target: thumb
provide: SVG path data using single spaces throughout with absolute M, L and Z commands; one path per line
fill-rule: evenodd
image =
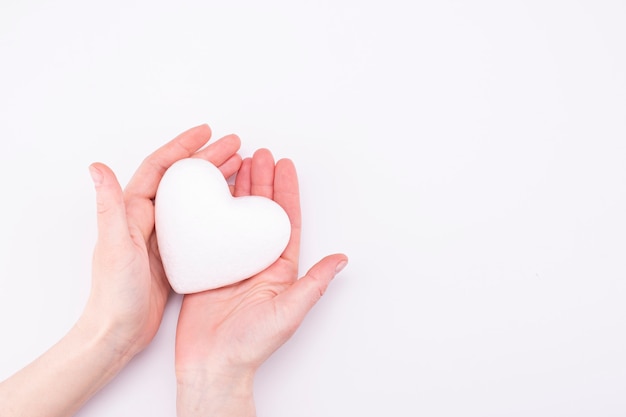
M 304 319 L 306 315 L 324 294 L 328 286 L 337 273 L 338 273 L 347 265 L 348 259 L 344 254 L 336 254 L 325 257 L 316 264 L 301 278 L 297 281 L 288 289 L 276 297 L 275 301 L 280 309 L 288 313 L 288 318 L 293 320 L 292 324 L 298 326 Z
M 96 191 L 97 218 L 98 232 L 98 240 L 103 243 L 118 243 L 123 239 L 128 237 L 128 228 L 123 192 L 119 183 L 115 175 L 111 169 L 105 165 L 100 163 L 95 163 L 90 165 L 89 169 Z

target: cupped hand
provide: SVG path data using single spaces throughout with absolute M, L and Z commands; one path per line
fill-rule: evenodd
M 85 310 L 77 326 L 107 333 L 115 348 L 125 355 L 132 356 L 144 348 L 152 339 L 158 330 L 168 296 L 171 291 L 161 263 L 154 226 L 154 199 L 158 185 L 164 173 L 175 162 L 186 157 L 198 157 L 209 161 L 220 168 L 225 177 L 235 174 L 241 164 L 241 158 L 237 153 L 240 146 L 240 139 L 234 135 L 226 136 L 202 149 L 212 135 L 208 125 L 201 125 L 183 133 L 153 153 L 145 159 L 123 192 L 112 170 L 102 163 L 93 163 L 90 168 L 96 191 L 98 235 L 93 257 L 92 288 Z
M 288 245 L 278 260 L 267 269 L 248 279 L 225 287 L 198 293 L 185 295 L 179 317 L 176 340 L 176 371 L 179 382 L 214 379 L 215 376 L 237 379 L 251 377 L 258 367 L 295 332 L 308 312 L 320 298 L 337 272 L 347 264 L 347 257 L 341 253 L 325 257 L 309 270 L 304 277 L 298 279 L 298 266 L 301 230 L 301 218 L 297 175 L 293 163 L 285 158 L 275 163 L 269 150 L 257 150 L 252 157 L 244 160 L 237 174 L 233 193 L 235 197 L 253 195 L 271 198 L 287 212 L 291 223 L 291 236 Z

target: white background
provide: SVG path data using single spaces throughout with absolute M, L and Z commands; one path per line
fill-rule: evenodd
M 110 164 L 124 185 L 146 155 L 187 128 L 208 121 L 217 137 L 234 131 L 243 139 L 245 157 L 261 146 L 295 161 L 301 179 L 304 225 L 301 273 L 326 254 L 343 251 L 351 261 L 288 344 L 279 350 L 258 373 L 255 392 L 259 416 L 626 416 L 626 4 L 622 1 L 261 1 L 111 1 L 107 2 L 3 0 L 0 9 L 0 270 L 1 380 L 24 366 L 64 335 L 82 311 L 89 289 L 91 253 L 95 239 L 94 195 L 87 168 L 93 160 Z M 173 342 L 180 297 L 174 296 L 154 343 L 85 406 L 78 416 L 175 416 Z

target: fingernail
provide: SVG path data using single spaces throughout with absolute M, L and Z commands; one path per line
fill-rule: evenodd
M 99 170 L 93 166 L 89 166 L 89 171 L 93 181 L 94 185 L 97 186 L 101 185 L 103 180 L 103 175 L 100 170 Z
M 348 263 L 348 261 L 346 260 L 344 260 L 339 263 L 338 263 L 336 267 L 335 272 L 337 274 L 343 270 Z

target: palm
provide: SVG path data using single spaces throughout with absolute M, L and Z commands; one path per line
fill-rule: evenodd
M 279 261 L 261 273 L 245 281 L 215 290 L 186 295 L 184 299 L 179 322 L 177 342 L 177 366 L 183 369 L 187 368 L 186 363 L 198 363 L 200 358 L 215 357 L 217 352 L 228 352 L 228 356 L 220 355 L 226 363 L 244 365 L 255 369 L 263 361 L 291 335 L 285 329 L 284 318 L 276 311 L 274 299 L 291 285 L 287 280 L 286 268 Z M 204 329 L 199 332 L 193 330 L 199 324 Z M 201 316 L 203 323 L 196 322 Z M 275 344 L 278 335 L 281 341 Z

